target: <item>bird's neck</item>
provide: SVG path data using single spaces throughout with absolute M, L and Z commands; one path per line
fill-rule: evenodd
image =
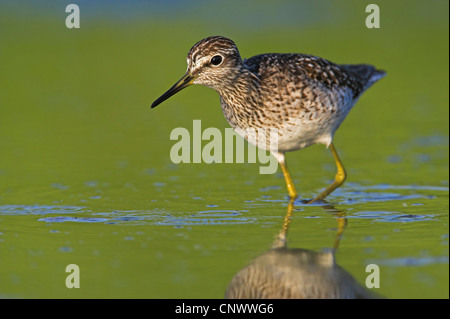
M 236 72 L 236 76 L 232 79 L 230 79 L 226 82 L 216 89 L 220 95 L 223 101 L 225 101 L 230 107 L 235 108 L 241 108 L 245 105 L 247 106 L 251 105 L 255 107 L 260 105 L 259 93 L 260 81 L 258 77 L 252 73 L 246 68 L 242 65 L 240 72 Z

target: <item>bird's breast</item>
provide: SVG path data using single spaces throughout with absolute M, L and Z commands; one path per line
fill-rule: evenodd
M 334 133 L 346 116 L 354 104 L 351 90 L 325 90 L 312 86 L 307 86 L 295 89 L 290 83 L 284 89 L 276 91 L 262 91 L 259 97 L 260 103 L 252 103 L 250 98 L 238 100 L 221 97 L 221 104 L 224 116 L 234 129 L 251 143 L 266 149 L 273 149 L 273 145 L 269 146 L 268 140 L 276 134 L 278 150 L 283 152 L 301 149 L 316 143 L 330 144 Z

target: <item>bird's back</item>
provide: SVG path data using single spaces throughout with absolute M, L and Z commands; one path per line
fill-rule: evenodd
M 384 76 L 385 72 L 377 69 L 373 66 L 365 64 L 351 65 L 339 65 L 322 58 L 310 55 L 302 54 L 261 54 L 244 60 L 244 64 L 250 71 L 263 80 L 275 77 L 279 77 L 278 82 L 283 82 L 283 78 L 288 82 L 306 82 L 305 84 L 321 87 L 323 89 L 350 89 L 353 93 L 353 97 L 357 98 L 369 87 Z

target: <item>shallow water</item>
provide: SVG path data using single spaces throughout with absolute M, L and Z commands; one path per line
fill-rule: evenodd
M 330 152 L 320 145 L 286 155 L 300 198 L 295 204 L 288 235 L 288 247 L 320 251 L 329 250 L 335 243 L 341 217 L 347 222 L 336 253 L 336 262 L 363 286 L 368 263 L 380 266 L 380 288 L 375 292 L 389 298 L 448 298 L 448 218 L 449 212 L 448 145 L 448 2 L 433 2 L 433 7 L 414 1 L 407 7 L 388 2 L 380 4 L 384 16 L 381 29 L 369 31 L 363 26 L 364 10 L 349 3 L 333 7 L 339 14 L 327 19 L 333 2 L 324 2 L 323 8 L 306 1 L 302 6 L 282 2 L 279 7 L 308 11 L 319 19 L 281 19 L 269 4 L 263 5 L 262 20 L 243 7 L 233 24 L 225 18 L 229 9 L 220 7 L 217 21 L 195 10 L 196 3 L 183 15 L 164 6 L 133 9 L 133 5 L 125 6 L 123 17 L 117 10 L 79 4 L 86 16 L 79 31 L 64 28 L 64 10 L 44 2 L 33 8 L 0 3 L 0 83 L 2 90 L 0 117 L 0 297 L 201 298 L 222 298 L 234 274 L 268 250 L 282 227 L 288 204 L 283 174 L 259 175 L 259 164 L 173 164 L 170 160 L 170 131 L 179 126 L 191 130 L 194 119 L 202 119 L 202 128 L 217 127 L 223 132 L 228 125 L 222 115 L 217 94 L 206 88 L 190 87 L 151 111 L 150 104 L 185 72 L 185 54 L 198 39 L 211 34 L 224 34 L 234 39 L 244 57 L 270 51 L 313 53 L 339 63 L 368 62 L 387 70 L 388 76 L 366 92 L 337 132 L 335 143 L 349 174 L 346 184 L 326 199 L 331 205 L 319 204 L 307 205 L 302 202 L 318 194 L 333 178 L 335 170 Z M 79 265 L 81 289 L 68 289 L 65 285 L 67 264 Z M 426 56 L 426 67 L 416 66 Z

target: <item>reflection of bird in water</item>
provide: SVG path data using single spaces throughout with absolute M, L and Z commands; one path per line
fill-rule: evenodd
M 362 287 L 348 272 L 335 263 L 334 253 L 339 243 L 339 239 L 345 227 L 346 221 L 344 216 L 338 216 L 338 231 L 333 251 L 320 253 L 304 249 L 288 249 L 286 243 L 286 236 L 294 205 L 290 203 L 283 227 L 270 250 L 257 258 L 248 266 L 237 273 L 233 278 L 227 289 L 225 297 L 232 299 L 347 299 L 352 298 L 363 299 L 380 297 Z

